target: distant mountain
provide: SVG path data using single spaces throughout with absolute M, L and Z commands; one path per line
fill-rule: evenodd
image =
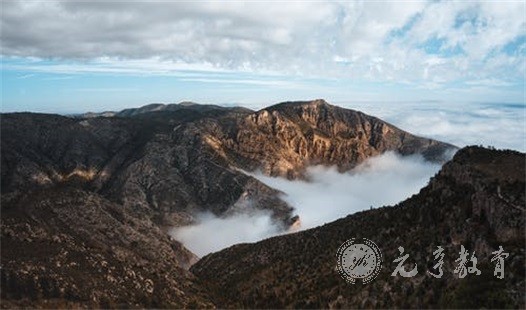
M 2 227 L 1 260 L 2 300 L 10 305 L 60 307 L 86 305 L 92 307 L 205 307 L 213 304 L 212 298 L 186 269 L 198 259 L 178 242 L 167 237 L 166 228 L 193 223 L 196 212 L 209 211 L 219 216 L 256 209 L 269 210 L 284 229 L 295 221 L 294 210 L 280 198 L 280 192 L 239 171 L 261 169 L 265 174 L 302 178 L 306 167 L 313 164 L 337 165 L 341 171 L 350 169 L 369 157 L 388 151 L 395 151 L 404 155 L 420 153 L 430 160 L 444 162 L 444 154 L 455 147 L 445 143 L 414 136 L 378 119 L 359 112 L 333 106 L 321 100 L 306 102 L 288 102 L 255 112 L 248 109 L 186 103 L 170 105 L 157 104 L 118 112 L 112 116 L 75 118 L 56 115 L 25 113 L 1 114 L 1 214 Z
M 115 114 L 116 116 L 121 117 L 131 117 L 154 112 L 165 112 L 184 111 L 186 112 L 191 111 L 195 111 L 200 113 L 204 113 L 212 111 L 226 110 L 227 108 L 216 105 L 207 105 L 199 104 L 192 102 L 182 102 L 177 104 L 151 104 L 138 108 L 125 109 Z
M 320 227 L 293 234 L 271 238 L 254 244 L 239 244 L 205 257 L 189 269 L 206 283 L 215 303 L 226 308 L 520 308 L 525 309 L 525 214 L 526 210 L 525 191 L 525 153 L 490 150 L 478 147 L 468 147 L 459 151 L 419 193 L 395 206 L 360 212 Z M 339 246 L 349 238 L 368 238 L 377 244 L 383 253 L 383 268 L 376 279 L 366 284 L 349 284 L 341 278 L 336 268 L 336 254 Z M 471 253 L 475 251 L 481 275 L 469 274 L 461 280 L 453 271 L 457 266 L 461 244 Z M 394 260 L 399 257 L 398 246 L 403 246 L 409 257 L 405 268 L 409 270 L 417 263 L 418 273 L 414 278 L 391 277 L 397 265 Z M 505 260 L 504 280 L 494 277 L 494 263 L 489 260 L 500 245 L 510 255 Z M 432 268 L 437 262 L 432 255 L 438 245 L 444 248 L 444 276 L 440 279 L 433 278 L 427 272 L 438 273 Z
M 111 117 L 115 116 L 116 112 L 110 111 L 105 111 L 103 112 L 89 112 L 80 114 L 76 114 L 72 115 L 71 116 L 75 118 L 83 118 L 90 119 L 88 118 L 107 117 Z
M 90 112 L 72 115 L 75 118 L 85 118 L 108 117 L 134 117 L 141 116 L 144 114 L 150 114 L 149 117 L 153 116 L 149 113 L 158 112 L 164 112 L 185 111 L 181 114 L 187 114 L 190 110 L 200 114 L 206 112 L 223 110 L 228 109 L 217 105 L 205 105 L 187 101 L 183 101 L 183 102 L 171 104 L 153 103 L 137 108 L 131 108 L 122 110 L 117 112 L 113 111 L 97 112 Z M 234 109 L 244 109 L 239 106 Z

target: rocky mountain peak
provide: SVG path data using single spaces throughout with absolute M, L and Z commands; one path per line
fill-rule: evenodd
M 270 107 L 269 109 L 277 111 L 286 115 L 290 114 L 290 116 L 296 115 L 301 116 L 307 114 L 321 114 L 326 113 L 334 107 L 322 99 L 315 99 L 317 100 L 307 101 L 287 102 Z
M 379 119 L 360 112 L 331 105 L 321 99 L 311 101 L 283 102 L 248 115 L 237 121 L 236 128 L 222 129 L 225 134 L 221 134 L 222 146 L 221 154 L 237 154 L 228 159 L 248 170 L 259 169 L 270 175 L 292 178 L 302 177 L 305 168 L 311 165 L 336 165 L 342 171 L 349 170 L 369 157 L 388 151 L 395 151 L 404 155 L 418 153 L 423 154 L 428 160 L 444 161 L 444 154 L 447 149 L 453 149 L 454 146 L 415 136 Z M 213 127 L 216 132 L 221 125 Z

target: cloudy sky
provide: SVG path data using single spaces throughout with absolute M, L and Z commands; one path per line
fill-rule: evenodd
M 104 1 L 1 1 L 2 111 L 26 110 L 65 113 L 87 111 L 115 110 L 155 102 L 176 102 L 187 100 L 208 103 L 238 104 L 261 106 L 285 100 L 324 98 L 332 102 L 423 101 L 427 100 L 472 102 L 523 103 L 526 47 L 525 1 L 366 1 L 296 1 L 284 2 L 254 1 Z

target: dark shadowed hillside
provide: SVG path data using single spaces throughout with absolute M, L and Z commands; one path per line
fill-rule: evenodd
M 207 256 L 192 267 L 191 271 L 206 283 L 210 283 L 209 290 L 215 294 L 215 302 L 226 307 L 269 308 L 503 308 L 525 308 L 525 155 L 514 151 L 498 151 L 475 147 L 461 149 L 442 169 L 418 194 L 397 205 L 358 213 L 320 227 L 297 233 L 268 239 L 254 244 L 241 244 Z M 376 242 L 383 252 L 384 264 L 378 278 L 365 285 L 358 283 L 352 286 L 343 280 L 336 269 L 336 255 L 338 247 L 349 238 L 367 238 Z M 453 274 L 462 244 L 470 252 L 475 251 L 481 275 L 468 274 L 463 280 Z M 419 272 L 414 278 L 391 277 L 397 263 L 392 262 L 399 256 L 398 246 L 404 247 L 406 253 L 410 254 L 407 269 L 417 262 Z M 510 256 L 505 260 L 505 277 L 501 280 L 493 276 L 494 262 L 490 262 L 491 255 L 501 245 Z M 444 277 L 437 280 L 427 274 L 435 263 L 433 253 L 439 245 L 445 249 Z
M 196 285 L 194 276 L 186 270 L 197 258 L 179 243 L 170 239 L 161 229 L 146 218 L 137 218 L 123 206 L 115 204 L 96 194 L 68 187 L 61 187 L 34 191 L 18 201 L 2 200 L 1 253 L 1 265 L 2 308 L 23 307 L 35 307 L 56 308 L 85 306 L 99 308 L 148 307 L 176 308 L 183 307 L 208 307 L 212 305 L 205 292 Z

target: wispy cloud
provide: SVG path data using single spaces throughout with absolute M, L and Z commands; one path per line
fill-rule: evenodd
M 68 80 L 76 78 L 73 76 L 54 76 L 52 77 L 47 77 L 42 79 L 42 80 L 47 81 L 51 81 Z
M 294 83 L 290 81 L 282 80 L 266 80 L 260 79 L 262 80 L 246 79 L 231 79 L 209 78 L 181 78 L 180 81 L 193 82 L 207 83 L 222 84 L 239 84 L 250 85 L 267 86 L 282 87 L 289 88 L 300 87 L 300 84 Z
M 203 63 L 188 63 L 165 60 L 155 57 L 144 59 L 128 60 L 124 61 L 116 58 L 100 57 L 83 61 L 50 61 L 43 59 L 28 59 L 17 57 L 4 58 L 3 70 L 20 70 L 59 74 L 69 74 L 73 75 L 80 74 L 105 73 L 110 74 L 160 75 L 181 76 L 198 75 L 204 73 L 208 75 L 215 74 L 234 73 L 234 71 L 219 68 L 209 64 Z
M 16 79 L 21 80 L 31 78 L 37 75 L 35 74 L 26 74 L 16 77 Z
M 506 87 L 515 85 L 515 83 L 511 83 L 507 81 L 499 79 L 491 78 L 485 78 L 487 79 L 474 80 L 466 81 L 466 84 L 472 86 L 494 87 L 499 87 L 503 86 Z
M 79 88 L 67 89 L 68 91 L 79 92 L 133 92 L 140 91 L 140 89 L 138 88 L 107 88 L 101 87 L 103 88 Z

